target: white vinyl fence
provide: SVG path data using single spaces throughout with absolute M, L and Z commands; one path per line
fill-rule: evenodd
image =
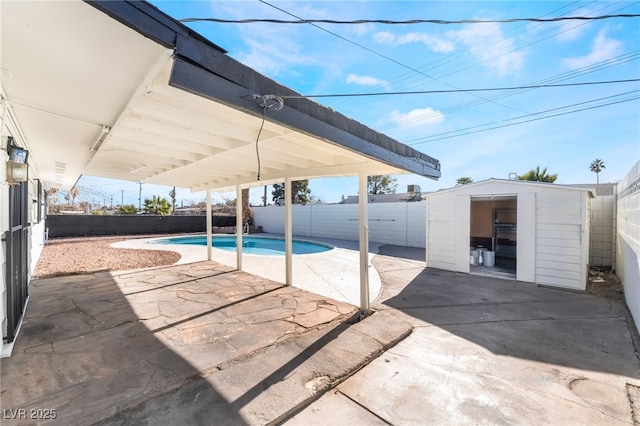
M 403 246 L 424 248 L 426 237 L 426 202 L 395 202 L 393 203 L 375 203 L 369 204 L 369 241 L 373 242 Z M 358 241 L 358 226 L 359 208 L 358 204 L 338 204 L 334 205 L 292 205 L 293 223 L 293 235 L 303 237 L 331 238 L 354 241 Z M 262 227 L 265 232 L 280 234 L 284 234 L 284 207 L 277 206 L 251 207 L 253 218 L 255 224 Z

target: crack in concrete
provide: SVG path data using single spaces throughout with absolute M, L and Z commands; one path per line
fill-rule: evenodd
M 184 284 L 214 277 L 228 273 L 232 272 L 234 271 L 222 271 L 217 273 L 204 276 L 191 278 L 183 281 L 173 282 L 169 284 L 159 286 L 155 286 L 151 283 L 143 281 L 145 279 L 139 280 L 139 279 L 133 282 L 138 282 L 142 281 L 149 286 L 153 286 L 154 287 L 147 289 L 141 290 L 128 293 L 122 292 L 125 296 L 163 289 L 169 287 Z
M 526 386 L 524 388 L 532 392 L 542 395 L 555 397 L 580 406 L 581 407 L 598 412 L 608 417 L 622 422 L 626 422 L 626 420 L 589 405 L 570 399 L 564 397 L 555 393 L 544 391 Z M 454 368 L 452 364 L 445 365 L 427 360 L 418 360 L 432 366 L 444 369 L 446 371 L 454 371 L 458 373 L 467 374 L 470 372 L 466 369 Z M 498 379 L 496 375 L 491 373 L 474 372 L 473 374 L 477 376 L 496 380 L 504 384 L 509 386 L 510 382 L 502 379 Z M 386 352 L 397 357 L 415 361 L 416 359 L 411 356 L 396 352 L 392 349 L 390 349 Z M 565 385 L 569 390 L 573 391 L 573 385 L 577 382 L 590 379 L 581 376 L 573 379 Z M 640 425 L 636 418 L 634 420 L 634 425 Z M 633 385 L 627 384 L 627 395 L 629 395 L 628 388 Z M 640 395 L 640 387 L 634 386 L 635 388 L 639 389 L 639 397 Z M 577 395 L 575 396 L 581 399 L 583 398 Z
M 569 390 L 574 391 L 574 386 L 578 383 L 582 381 L 588 381 L 589 379 L 585 377 L 581 376 L 582 377 L 578 377 L 571 380 L 567 383 L 567 386 Z

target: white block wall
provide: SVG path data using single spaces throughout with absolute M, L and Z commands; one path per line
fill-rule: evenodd
M 636 327 L 640 329 L 640 162 L 639 160 L 626 176 L 617 186 L 617 231 L 616 254 L 616 273 L 623 282 L 626 302 L 634 318 Z
M 609 267 L 613 266 L 614 254 L 614 237 L 616 233 L 616 225 L 614 220 L 616 205 L 614 194 L 605 196 L 597 196 L 591 202 L 590 252 L 590 265 L 598 267 Z
M 369 242 L 424 248 L 426 240 L 426 202 L 395 202 L 393 203 L 372 203 L 368 205 L 369 211 Z M 354 241 L 358 240 L 358 226 L 359 208 L 358 204 L 339 204 L 335 205 L 292 205 L 293 219 L 293 234 L 297 236 L 340 239 Z M 280 234 L 284 234 L 284 208 L 280 206 L 251 207 L 254 223 L 258 226 L 262 226 L 265 232 Z

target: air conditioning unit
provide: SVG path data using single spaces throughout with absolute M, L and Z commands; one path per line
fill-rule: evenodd
M 410 193 L 421 193 L 421 189 L 419 185 L 412 184 L 407 186 L 407 192 Z

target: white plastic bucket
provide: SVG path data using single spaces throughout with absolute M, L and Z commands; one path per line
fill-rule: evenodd
M 495 252 L 486 250 L 482 253 L 483 259 L 483 265 L 489 267 L 493 267 L 495 264 Z

